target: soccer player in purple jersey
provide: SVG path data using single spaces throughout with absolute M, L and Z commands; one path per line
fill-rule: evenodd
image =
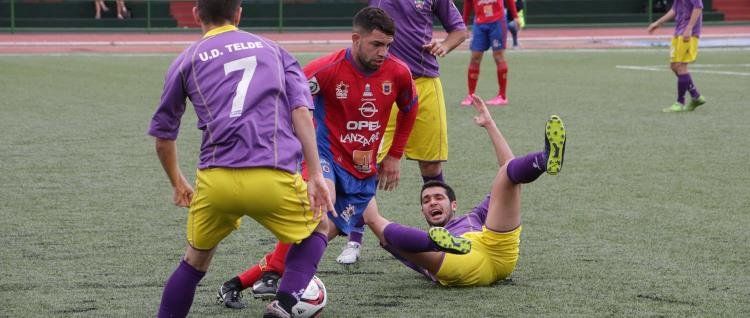
M 450 186 L 440 181 L 431 181 L 424 184 L 421 193 L 421 212 L 431 227 L 428 232 L 391 222 L 376 213 L 369 213 L 377 210 L 373 200 L 367 211 L 368 224 L 381 241 L 381 245 L 409 267 L 445 286 L 485 286 L 505 278 L 513 272 L 518 258 L 521 228 L 521 185 L 532 182 L 545 172 L 552 175 L 557 175 L 562 166 L 566 136 L 563 124 L 558 116 L 552 115 L 545 126 L 545 150 L 516 158 L 495 123 L 482 100 L 474 94 L 473 104 L 478 113 L 474 119 L 476 124 L 486 129 L 493 145 L 500 168 L 493 182 L 489 196 L 469 213 L 462 216 L 454 216 L 457 205 L 455 194 Z
M 448 150 L 445 105 L 437 57 L 443 57 L 463 42 L 467 38 L 466 29 L 461 15 L 452 0 L 370 0 L 368 5 L 381 8 L 393 18 L 399 31 L 389 52 L 409 66 L 416 83 L 420 106 L 414 128 L 405 148 L 405 155 L 409 159 L 418 161 L 421 173 L 425 182 L 431 180 L 443 180 L 442 162 L 447 160 Z M 382 145 L 378 162 L 382 161 L 390 146 L 395 125 L 395 117 L 392 112 L 384 141 Z M 433 19 L 437 19 L 448 33 L 446 39 L 439 41 L 433 38 Z
M 706 99 L 699 93 L 688 70 L 688 64 L 693 62 L 697 59 L 698 49 L 698 44 L 702 26 L 702 16 L 703 4 L 701 0 L 675 0 L 671 9 L 663 16 L 648 26 L 648 32 L 652 33 L 665 22 L 675 18 L 675 31 L 671 42 L 670 57 L 670 67 L 677 77 L 677 99 L 675 103 L 669 107 L 663 109 L 663 112 L 672 112 L 693 111 L 698 107 L 706 103 Z M 690 92 L 691 100 L 686 106 L 685 102 L 685 93 Z
M 247 214 L 268 229 L 281 241 L 294 243 L 287 256 L 285 278 L 279 287 L 277 308 L 289 312 L 307 286 L 327 245 L 325 211 L 334 211 L 322 172 L 316 145 L 316 137 L 310 111 L 313 105 L 306 78 L 295 59 L 272 41 L 237 29 L 241 14 L 240 0 L 198 0 L 193 10 L 194 18 L 202 27 L 203 37 L 180 54 L 167 70 L 161 101 L 153 116 L 148 133 L 155 137 L 156 152 L 173 188 L 175 205 L 188 208 L 187 231 L 187 248 L 183 259 L 165 284 L 157 317 L 186 317 L 191 307 L 196 287 L 205 274 L 219 242 L 240 226 L 241 217 Z M 185 110 L 187 97 L 192 103 L 203 135 L 194 190 L 179 169 L 176 144 L 181 118 Z M 306 185 L 298 171 L 303 156 L 308 165 L 309 179 Z M 275 317 L 279 309 L 267 307 L 265 317 Z

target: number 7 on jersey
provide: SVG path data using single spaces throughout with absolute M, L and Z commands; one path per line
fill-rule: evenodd
M 225 76 L 232 72 L 242 70 L 243 72 L 241 80 L 237 84 L 235 95 L 232 102 L 231 110 L 229 116 L 231 118 L 238 117 L 242 114 L 244 103 L 248 88 L 257 66 L 257 60 L 256 56 L 250 56 L 225 63 L 224 66 Z

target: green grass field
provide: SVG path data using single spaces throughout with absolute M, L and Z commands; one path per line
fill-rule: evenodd
M 674 102 L 675 78 L 667 68 L 667 49 L 646 50 L 578 51 L 509 51 L 510 106 L 491 110 L 517 156 L 542 148 L 544 123 L 549 114 L 560 114 L 568 128 L 567 156 L 560 176 L 544 176 L 524 189 L 521 257 L 511 280 L 487 288 L 437 288 L 380 250 L 372 233 L 367 232 L 361 264 L 348 268 L 334 262 L 346 240 L 333 240 L 318 270 L 329 291 L 328 317 L 654 316 L 746 316 L 750 314 L 750 200 L 749 137 L 750 123 L 750 55 L 746 49 L 702 50 L 692 78 L 710 102 L 693 113 L 663 114 L 660 110 Z M 184 252 L 186 211 L 171 205 L 171 189 L 154 152 L 152 139 L 144 133 L 161 92 L 164 73 L 174 55 L 86 55 L 38 56 L 0 55 L 0 217 L 0 239 L 5 250 L 0 254 L 0 317 L 32 316 L 143 317 L 155 316 L 164 283 Z M 473 110 L 456 106 L 465 93 L 466 52 L 455 52 L 441 62 L 449 116 L 450 160 L 445 166 L 447 179 L 457 189 L 460 212 L 468 210 L 486 194 L 497 167 L 485 132 L 472 123 Z M 247 218 L 241 229 L 224 241 L 197 292 L 191 316 L 257 317 L 265 304 L 251 299 L 246 310 L 234 311 L 213 304 L 217 286 L 261 257 L 275 242 L 268 232 Z M 419 173 L 414 162 L 404 161 L 400 188 L 396 192 L 378 194 L 382 214 L 401 223 L 424 227 L 418 204 Z M 192 110 L 185 115 L 179 142 L 182 170 L 193 179 L 200 136 Z M 493 63 L 486 57 L 479 86 L 481 95 L 490 98 L 496 87 Z M 299 54 L 304 62 L 317 55 Z

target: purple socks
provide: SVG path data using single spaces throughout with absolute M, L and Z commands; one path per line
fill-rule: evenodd
M 677 102 L 684 104 L 685 102 L 685 98 L 684 96 L 686 92 L 689 92 L 692 98 L 695 99 L 699 97 L 700 95 L 692 80 L 691 75 L 688 73 L 682 74 L 677 75 Z
M 434 176 L 428 176 L 422 175 L 423 183 L 434 180 L 437 181 L 445 182 L 442 170 L 438 175 Z
M 399 250 L 407 252 L 417 252 L 438 251 L 437 247 L 425 231 L 405 226 L 395 223 L 390 223 L 385 228 L 383 234 L 389 245 Z
M 183 260 L 182 260 L 179 265 L 167 281 L 164 288 L 158 314 L 158 318 L 175 317 L 186 317 L 189 311 L 193 301 L 196 288 L 198 284 L 206 273 L 199 271 Z
M 363 234 L 365 222 L 363 217 L 361 217 L 357 222 L 352 230 L 349 234 L 349 242 L 355 242 L 361 244 L 363 240 Z
M 510 181 L 516 184 L 520 184 L 529 183 L 535 180 L 546 171 L 547 153 L 543 152 L 536 152 L 525 155 L 525 156 L 512 159 L 508 164 L 507 169 L 507 174 Z
M 280 305 L 289 312 L 299 299 L 317 270 L 317 267 L 328 244 L 327 237 L 321 233 L 313 232 L 310 236 L 298 244 L 293 244 L 287 255 L 285 272 L 283 274 L 283 278 L 280 282 L 276 298 L 280 301 Z
M 687 90 L 688 88 L 688 91 L 693 99 L 697 99 L 700 95 L 692 80 L 692 79 L 689 73 L 686 73 L 688 74 L 684 74 L 688 77 L 689 83 Z
M 677 75 L 677 102 L 684 105 L 685 101 L 685 97 L 684 96 L 687 91 L 687 89 L 690 84 L 690 76 L 687 74 L 680 74 L 682 75 Z

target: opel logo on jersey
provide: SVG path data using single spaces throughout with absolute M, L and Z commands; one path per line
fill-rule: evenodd
M 371 102 L 366 102 L 362 104 L 358 110 L 360 111 L 362 116 L 366 118 L 370 118 L 374 116 L 378 111 L 377 107 Z

